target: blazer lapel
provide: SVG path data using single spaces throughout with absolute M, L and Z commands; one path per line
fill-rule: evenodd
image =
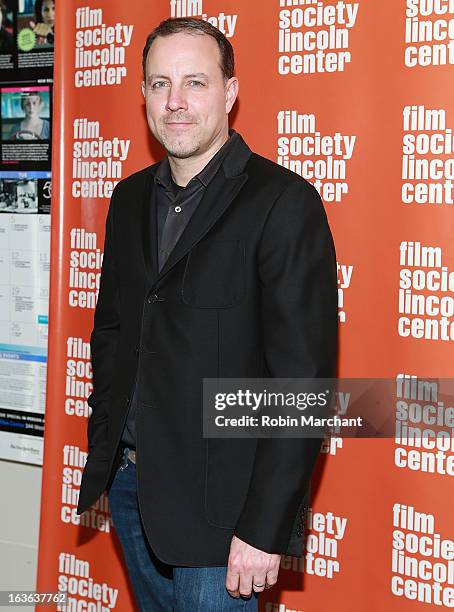
M 180 261 L 199 240 L 206 234 L 232 202 L 239 191 L 247 179 L 247 174 L 241 174 L 235 177 L 226 178 L 221 167 L 206 189 L 201 201 L 192 215 L 187 225 L 156 279 L 156 281 L 166 274 L 174 265 Z
M 157 235 L 157 214 L 156 191 L 156 186 L 154 182 L 154 176 L 155 170 L 158 164 L 154 164 L 151 168 L 146 180 L 143 194 L 142 217 L 142 242 L 144 265 L 148 283 L 152 284 L 158 272 Z
M 157 235 L 157 217 L 156 186 L 153 178 L 158 164 L 152 165 L 145 186 L 143 199 L 142 232 L 142 241 L 144 252 L 144 264 L 148 280 L 152 286 L 172 269 L 211 228 L 217 221 L 233 201 L 249 176 L 243 170 L 252 152 L 241 136 L 224 160 L 219 170 L 209 184 L 202 198 L 179 239 L 160 272 L 158 274 Z

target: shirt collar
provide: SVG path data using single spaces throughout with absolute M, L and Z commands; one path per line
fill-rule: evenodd
M 238 138 L 238 134 L 233 128 L 229 128 L 229 137 L 226 141 L 200 172 L 191 179 L 188 184 L 195 179 L 199 180 L 205 188 L 213 178 L 218 170 L 224 159 L 234 143 Z M 171 175 L 170 164 L 167 155 L 159 165 L 156 171 L 154 178 L 155 183 L 162 185 L 167 190 L 173 192 L 171 184 Z

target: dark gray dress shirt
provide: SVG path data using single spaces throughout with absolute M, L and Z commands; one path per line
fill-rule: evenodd
M 228 139 L 200 172 L 190 180 L 185 187 L 177 185 L 172 178 L 169 160 L 166 156 L 157 168 L 154 179 L 157 191 L 157 224 L 158 264 L 160 270 L 174 247 L 202 198 L 208 185 L 219 169 L 225 157 L 231 149 L 238 135 L 234 129 L 230 127 Z M 136 438 L 135 417 L 137 406 L 137 378 L 126 423 L 121 438 L 121 442 L 133 450 L 136 446 Z

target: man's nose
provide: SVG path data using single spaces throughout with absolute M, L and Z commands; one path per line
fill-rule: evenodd
M 174 111 L 180 109 L 187 109 L 187 101 L 185 96 L 181 89 L 177 87 L 173 86 L 169 88 L 168 97 L 166 106 L 169 110 Z

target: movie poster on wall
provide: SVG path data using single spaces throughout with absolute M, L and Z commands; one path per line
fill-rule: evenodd
M 54 58 L 54 45 L 55 31 L 54 27 L 55 13 L 55 0 L 0 0 L 0 80 L 30 79 L 39 80 L 52 78 Z

